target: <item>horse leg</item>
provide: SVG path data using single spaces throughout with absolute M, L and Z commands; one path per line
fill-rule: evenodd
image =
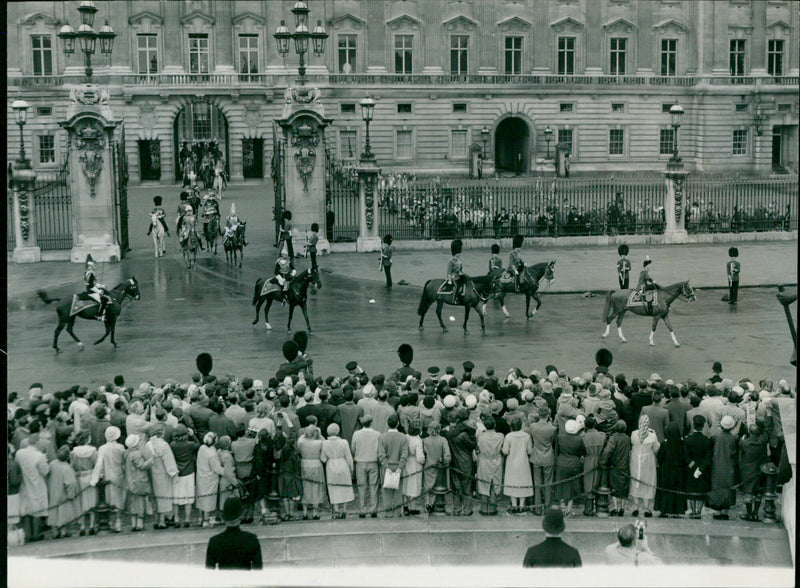
M 243 249 L 239 251 L 239 256 L 238 267 L 241 268 L 242 266 L 243 259 L 244 255 Z M 234 265 L 236 262 L 237 251 L 235 248 L 234 251 Z
M 268 317 L 269 311 L 273 301 L 273 299 L 268 296 L 267 295 L 265 311 L 264 313 L 265 315 L 265 326 L 267 330 L 272 330 L 272 328 L 269 322 Z
M 59 322 L 56 328 L 54 334 L 53 347 L 58 353 L 62 352 L 58 346 L 58 340 L 60 333 L 66 325 L 66 321 L 62 321 L 59 316 Z
M 654 314 L 652 324 L 651 331 L 649 335 L 649 345 L 651 346 L 655 346 L 654 337 L 654 336 L 657 326 L 659 320 L 659 316 Z
M 469 334 L 467 327 L 468 318 L 470 313 L 471 308 L 469 305 L 465 305 L 464 319 L 463 328 L 464 334 L 467 335 Z
M 71 317 L 71 318 L 67 323 L 66 330 L 68 334 L 72 337 L 74 341 L 78 344 L 79 350 L 83 351 L 84 347 L 83 343 L 82 343 L 78 337 L 74 334 L 73 329 L 75 321 L 75 317 Z
M 291 334 L 291 324 L 293 316 L 294 309 L 295 307 L 294 305 L 290 303 L 289 306 L 289 315 L 287 325 L 287 332 Z
M 425 300 L 425 292 L 423 292 L 423 300 L 420 302 L 420 306 L 418 312 L 420 315 L 419 325 L 418 326 L 419 330 L 424 330 L 423 323 L 426 314 L 432 303 L 432 301 Z
M 617 322 L 618 334 L 622 343 L 626 343 L 628 341 L 627 340 L 624 336 L 622 331 L 621 326 L 624 314 L 624 312 L 620 312 L 617 316 Z
M 441 313 L 442 311 L 443 306 L 443 302 L 441 301 L 437 301 L 436 315 L 437 315 L 440 325 L 443 330 L 443 332 L 447 332 L 447 330 L 446 326 L 443 321 Z
M 302 312 L 306 322 L 307 326 L 308 333 L 312 335 L 313 331 L 310 325 L 309 319 L 307 311 L 307 305 L 304 303 L 301 307 Z
M 259 297 L 259 298 L 256 304 L 256 316 L 252 324 L 253 325 L 257 324 L 260 312 L 261 307 L 263 303 L 263 297 Z
M 507 309 L 505 305 L 505 294 L 501 291 L 500 295 L 499 296 L 498 301 L 505 316 L 505 318 L 510 318 L 510 314 Z
M 679 343 L 673 330 L 667 314 L 665 314 L 662 318 L 669 331 L 675 347 L 680 347 L 680 343 Z
M 482 335 L 485 335 L 485 312 L 481 309 L 480 311 L 476 306 L 476 309 L 478 312 L 481 324 L 481 329 Z

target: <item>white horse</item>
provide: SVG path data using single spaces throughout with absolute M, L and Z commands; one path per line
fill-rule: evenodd
M 150 233 L 153 239 L 155 251 L 155 257 L 157 258 L 163 256 L 166 250 L 166 233 L 163 225 L 159 218 L 159 213 L 152 213 L 151 215 Z
M 216 193 L 218 200 L 221 200 L 224 187 L 225 187 L 224 171 L 224 167 L 218 162 L 214 169 L 214 176 L 212 186 L 213 189 Z

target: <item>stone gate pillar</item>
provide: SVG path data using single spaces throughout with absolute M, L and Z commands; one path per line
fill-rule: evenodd
M 69 133 L 68 150 L 70 192 L 72 196 L 74 245 L 70 253 L 70 261 L 74 263 L 84 263 L 88 254 L 97 262 L 118 262 L 121 258 L 120 245 L 115 234 L 112 144 L 116 127 L 121 121 L 114 118 L 108 103 L 108 92 L 95 86 L 85 85 L 73 89 L 66 119 L 58 124 Z
M 381 171 L 374 159 L 366 159 L 362 158 L 359 162 L 359 166 L 356 170 L 358 174 L 358 182 L 360 217 L 360 229 L 357 241 L 357 251 L 362 252 L 379 251 L 381 247 L 381 237 L 378 232 L 379 218 L 378 193 L 378 183 L 377 179 Z
M 665 173 L 666 189 L 664 208 L 665 208 L 665 224 L 664 242 L 668 244 L 679 243 L 684 243 L 688 241 L 688 234 L 685 228 L 685 212 L 687 205 L 684 187 L 688 172 L 681 166 L 670 169 L 670 165 Z
M 282 118 L 276 120 L 283 131 L 285 150 L 285 183 L 286 203 L 285 210 L 291 211 L 293 225 L 300 234 L 309 231 L 312 223 L 317 222 L 321 227 L 325 226 L 325 149 L 324 130 L 332 121 L 324 117 L 324 106 L 319 101 L 319 90 L 315 88 L 301 88 L 288 88 Z
M 41 261 L 41 249 L 37 246 L 36 233 L 36 223 L 34 213 L 35 208 L 33 197 L 33 190 L 35 186 L 36 177 L 35 172 L 28 166 L 23 165 L 14 169 L 12 174 L 13 184 L 12 192 L 15 239 L 15 246 L 12 259 L 16 263 L 33 263 Z

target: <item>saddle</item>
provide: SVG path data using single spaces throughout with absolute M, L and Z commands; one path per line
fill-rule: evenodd
M 70 317 L 76 315 L 86 309 L 94 307 L 99 306 L 99 303 L 93 299 L 87 297 L 82 299 L 81 294 L 74 294 L 72 299 L 72 303 L 69 315 Z
M 648 302 L 643 297 L 638 290 L 632 290 L 628 298 L 627 305 L 628 307 L 639 306 L 647 306 Z M 657 290 L 652 290 L 653 294 L 652 302 L 648 303 L 655 307 L 657 303 Z
M 265 296 L 272 292 L 276 291 L 280 292 L 282 289 L 280 285 L 273 281 L 273 278 L 272 278 L 265 281 L 262 287 L 262 292 L 261 290 L 260 296 Z

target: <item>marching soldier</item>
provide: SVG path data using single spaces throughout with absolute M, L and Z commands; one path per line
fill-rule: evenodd
M 155 215 L 163 227 L 167 236 L 170 234 L 169 229 L 167 225 L 166 218 L 166 214 L 164 210 L 161 205 L 163 200 L 161 196 L 155 196 L 153 199 L 154 204 L 154 208 L 150 211 L 151 219 L 153 215 Z M 152 223 L 148 230 L 147 235 L 151 235 L 152 229 Z
M 726 266 L 729 288 L 729 292 L 728 303 L 732 305 L 736 305 L 738 301 L 739 278 L 741 265 L 738 259 L 738 248 L 734 247 L 729 247 L 729 255 L 730 259 Z
M 502 260 L 500 256 L 500 248 L 499 244 L 493 244 L 491 247 L 491 255 L 488 264 L 489 275 L 498 270 L 502 270 L 503 268 Z
M 629 289 L 629 276 L 631 269 L 631 263 L 627 256 L 629 252 L 629 248 L 627 244 L 623 244 L 618 247 L 618 253 L 620 257 L 617 263 L 617 268 L 619 284 L 621 289 Z
M 380 265 L 384 272 L 386 279 L 386 283 L 385 287 L 388 289 L 392 289 L 392 280 L 391 271 L 393 248 L 392 246 L 393 238 L 390 234 L 384 235 L 380 258 Z
M 460 239 L 456 239 L 451 242 L 451 253 L 453 257 L 448 261 L 446 282 L 454 287 L 454 302 L 456 302 L 462 297 L 463 286 L 466 276 L 463 271 L 463 262 L 461 258 L 461 253 L 464 245 Z
M 519 292 L 520 282 L 520 278 L 525 268 L 525 264 L 521 256 L 521 248 L 524 242 L 524 237 L 521 235 L 515 235 L 512 242 L 513 248 L 509 255 L 508 271 L 514 276 L 515 282 L 515 289 Z
M 290 260 L 283 252 L 276 262 L 274 269 L 275 274 L 274 279 L 277 284 L 281 286 L 282 298 L 282 305 L 286 305 L 286 294 L 288 290 L 291 279 L 295 277 L 296 271 L 293 267 Z
M 656 289 L 656 285 L 650 276 L 648 266 L 653 262 L 647 255 L 643 263 L 643 268 L 640 273 L 639 280 L 637 284 L 637 290 L 641 299 L 645 302 L 646 307 L 650 312 L 652 309 L 652 303 L 653 299 L 652 294 L 648 294 Z
M 89 253 L 85 262 L 86 266 L 84 275 L 85 291 L 86 296 L 91 299 L 97 301 L 100 305 L 99 309 L 95 318 L 99 321 L 103 322 L 105 318 L 105 312 L 107 305 L 111 300 L 104 285 L 98 282 L 95 271 L 96 269 L 96 263 Z

